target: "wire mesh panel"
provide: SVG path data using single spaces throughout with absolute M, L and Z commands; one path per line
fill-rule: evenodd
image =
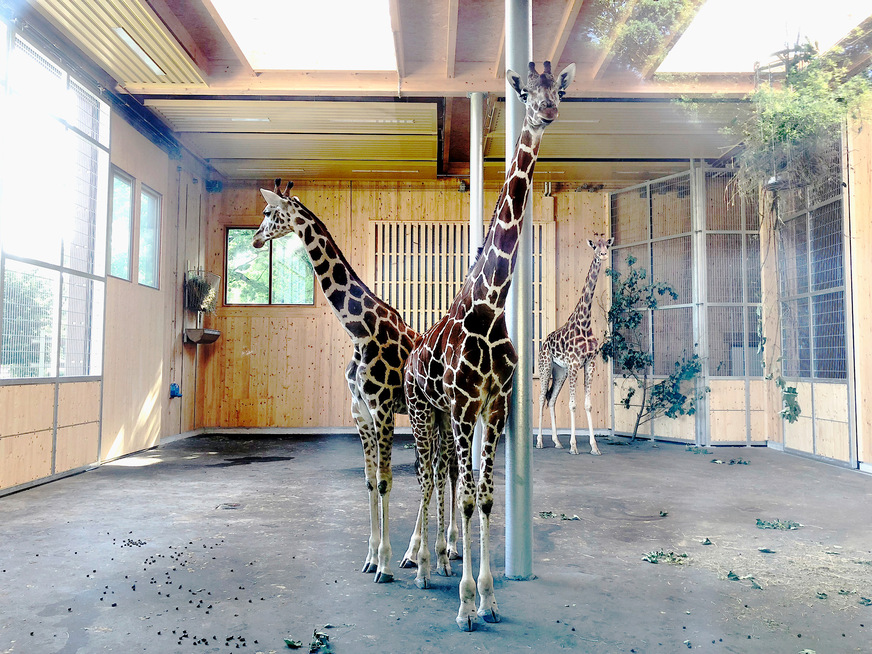
M 743 239 L 743 234 L 716 234 L 706 234 L 707 280 L 708 301 L 715 303 L 743 303 L 743 294 L 745 268 L 742 251 Z
M 807 297 L 793 300 L 783 301 L 781 305 L 782 357 L 782 369 L 784 377 L 810 377 L 812 373 L 811 358 L 811 329 L 809 301 Z
M 741 198 L 737 196 L 736 190 L 732 183 L 734 175 L 730 170 L 711 170 L 705 172 L 705 203 L 706 229 L 712 231 L 730 231 L 744 229 L 743 203 Z
M 653 326 L 653 341 L 654 375 L 660 375 L 665 376 L 671 374 L 674 370 L 676 362 L 693 354 L 693 332 L 692 311 L 691 307 L 677 307 L 679 308 L 659 309 L 652 312 Z
M 68 137 L 71 142 L 73 168 L 70 198 L 72 206 L 71 215 L 64 239 L 64 265 L 69 268 L 91 274 L 102 274 L 105 264 L 106 221 L 102 218 L 106 215 L 109 157 L 107 152 L 75 134 L 70 132 Z
M 56 367 L 58 304 L 60 288 L 58 272 L 7 259 L 4 276 L 3 293 L 2 354 L 0 358 L 0 372 L 3 378 L 33 378 L 54 376 Z
M 649 196 L 647 184 L 624 191 L 611 194 L 611 216 L 612 234 L 617 244 L 630 244 L 648 240 L 650 217 Z
M 102 358 L 101 352 L 104 296 L 104 282 L 76 275 L 64 274 L 61 296 L 61 316 L 59 376 L 84 376 L 100 374 Z
M 846 364 L 846 354 L 844 308 L 844 293 L 840 291 L 818 295 L 812 297 L 812 314 L 814 353 L 814 369 L 815 377 L 830 379 L 844 379 L 847 373 Z
M 685 173 L 650 184 L 651 210 L 651 233 L 653 239 L 691 232 L 691 200 L 690 173 Z
M 709 374 L 713 376 L 744 376 L 746 372 L 746 359 L 750 358 L 749 350 L 752 347 L 746 337 L 745 320 L 745 308 L 741 306 L 709 306 L 708 310 L 709 350 Z M 756 345 L 752 348 L 756 353 Z
M 811 221 L 810 248 L 812 290 L 816 291 L 840 287 L 844 284 L 842 252 L 843 248 L 842 233 L 842 213 L 840 200 L 836 200 L 810 212 Z
M 653 242 L 651 246 L 652 252 L 652 260 L 651 277 L 653 281 L 668 284 L 679 297 L 675 300 L 668 295 L 658 296 L 658 303 L 662 306 L 677 304 L 687 304 L 692 302 L 692 268 L 693 262 L 691 240 L 689 236 L 668 239 Z
M 745 241 L 745 258 L 744 263 L 746 284 L 745 288 L 746 294 L 745 302 L 754 303 L 760 303 L 762 300 L 762 276 L 760 242 L 759 234 L 752 233 L 744 235 Z
M 792 219 L 786 221 L 779 230 L 779 283 L 781 296 L 792 296 L 807 293 L 809 288 L 808 239 L 807 220 L 809 215 L 802 213 Z

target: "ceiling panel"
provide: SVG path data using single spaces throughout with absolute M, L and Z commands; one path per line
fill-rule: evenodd
M 284 100 L 146 99 L 145 105 L 159 114 L 175 132 L 254 132 L 390 134 L 406 134 L 435 135 L 437 131 L 437 103 L 410 102 L 290 101 Z
M 218 172 L 230 179 L 264 179 L 268 180 L 278 177 L 289 179 L 316 179 L 337 180 L 368 179 L 381 180 L 385 179 L 400 180 L 434 180 L 437 175 L 436 161 L 394 162 L 395 161 L 352 160 L 266 159 L 262 158 L 246 159 L 213 159 L 209 162 Z
M 31 4 L 47 19 L 62 30 L 70 40 L 87 53 L 123 86 L 127 84 L 185 85 L 205 87 L 206 83 L 201 72 L 178 42 L 147 4 L 135 0 L 31 0 Z M 153 71 L 118 34 L 118 28 L 123 29 L 135 43 L 161 70 L 163 74 Z

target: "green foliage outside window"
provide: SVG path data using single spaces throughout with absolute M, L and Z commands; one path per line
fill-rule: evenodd
M 309 257 L 300 239 L 293 234 L 269 242 L 262 249 L 256 249 L 251 245 L 256 228 L 230 228 L 227 237 L 227 281 L 226 304 L 265 305 L 271 304 L 292 305 L 314 305 L 314 274 Z

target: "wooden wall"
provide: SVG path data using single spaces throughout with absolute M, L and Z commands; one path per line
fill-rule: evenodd
M 0 386 L 0 490 L 16 487 L 157 445 L 161 437 L 195 430 L 197 347 L 182 344 L 182 325 L 191 319 L 182 306 L 182 279 L 187 263 L 202 267 L 205 253 L 205 216 L 201 208 L 205 167 L 187 154 L 173 160 L 115 114 L 111 123 L 111 163 L 135 179 L 136 218 L 142 183 L 162 195 L 160 281 L 159 290 L 140 286 L 136 281 L 136 247 L 132 253 L 133 282 L 109 277 L 106 283 L 103 377 L 85 381 L 39 380 L 21 384 Z M 169 400 L 169 383 L 180 383 L 184 398 Z
M 320 291 L 316 290 L 315 307 L 222 307 L 208 325 L 222 331 L 222 337 L 213 345 L 201 346 L 205 353 L 200 383 L 203 390 L 203 425 L 219 427 L 308 427 L 324 429 L 352 427 L 344 370 L 351 355 L 351 342 L 334 317 Z M 366 258 L 370 220 L 468 220 L 468 194 L 458 192 L 456 181 L 420 183 L 329 183 L 295 182 L 294 193 L 324 221 L 340 248 L 364 280 L 371 281 L 370 261 Z M 604 194 L 557 193 L 553 200 L 542 198 L 541 186 L 533 198 L 533 220 L 552 219 L 557 221 L 557 324 L 562 324 L 579 299 L 593 252 L 586 243 L 593 233 L 608 231 Z M 230 185 L 221 193 L 208 197 L 207 269 L 218 272 L 224 265 L 226 227 L 259 225 L 264 204 L 258 189 L 271 183 Z M 595 428 L 609 429 L 611 418 L 607 409 L 607 377 L 601 365 L 594 387 Z M 489 221 L 499 188 L 485 189 L 485 224 Z M 568 392 L 564 391 L 558 416 L 561 427 L 568 429 Z M 595 331 L 604 329 L 604 313 L 595 306 Z M 601 280 L 599 292 L 604 294 L 607 284 Z M 397 424 L 407 426 L 407 418 L 401 417 Z

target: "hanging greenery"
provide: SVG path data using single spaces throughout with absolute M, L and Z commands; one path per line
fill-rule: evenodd
M 761 186 L 772 190 L 802 188 L 815 182 L 830 168 L 834 156 L 833 143 L 846 116 L 859 117 L 864 106 L 872 99 L 872 85 L 865 74 L 850 75 L 836 55 L 818 56 L 810 43 L 796 45 L 780 53 L 783 71 L 780 80 L 762 80 L 749 97 L 750 113 L 747 119 L 727 129 L 741 139 L 743 149 L 736 159 L 739 166 L 735 180 L 736 188 L 741 196 L 756 199 Z

